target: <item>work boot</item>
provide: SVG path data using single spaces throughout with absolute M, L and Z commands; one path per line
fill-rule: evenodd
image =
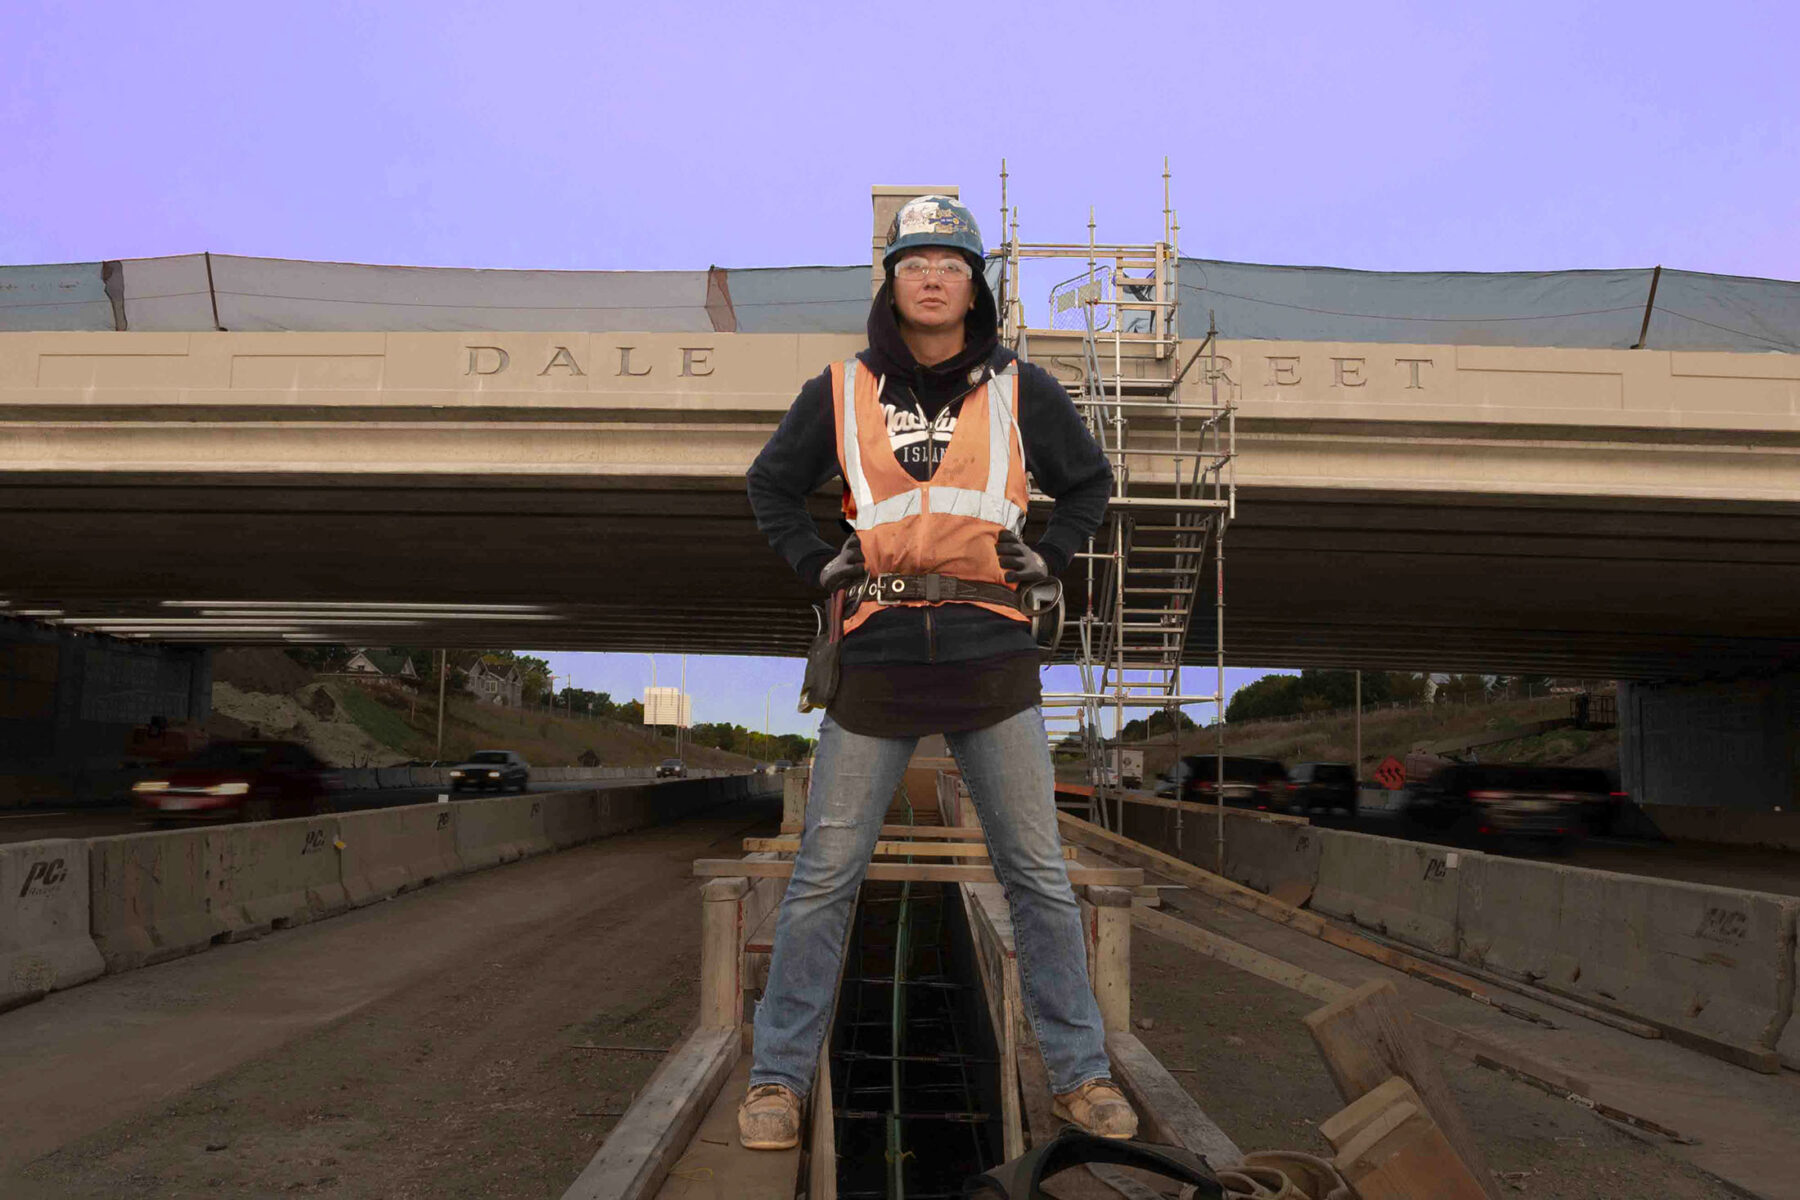
M 788 1088 L 779 1084 L 752 1085 L 738 1111 L 738 1121 L 741 1145 L 750 1150 L 786 1150 L 797 1146 L 799 1138 L 801 1098 Z
M 1128 1139 L 1136 1136 L 1138 1125 L 1137 1116 L 1118 1088 L 1108 1078 L 1088 1082 L 1071 1093 L 1053 1094 L 1053 1114 L 1096 1136 L 1114 1139 Z

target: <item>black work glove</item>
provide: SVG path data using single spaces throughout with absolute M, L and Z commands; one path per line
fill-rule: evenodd
M 822 569 L 819 581 L 821 587 L 828 592 L 833 592 L 853 585 L 866 576 L 865 561 L 857 535 L 852 534 L 839 551 Z
M 997 546 L 997 555 L 1004 572 L 1005 580 L 1022 588 L 1050 579 L 1052 574 L 1044 557 L 1025 544 L 1016 532 L 1010 529 L 1003 529 L 999 535 Z

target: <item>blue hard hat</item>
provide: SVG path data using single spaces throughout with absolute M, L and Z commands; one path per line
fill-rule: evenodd
M 883 260 L 884 266 L 890 266 L 896 258 L 907 251 L 921 247 L 938 246 L 956 249 L 969 256 L 978 268 L 985 254 L 978 227 L 970 210 L 953 198 L 945 195 L 925 195 L 910 200 L 898 210 L 889 228 Z

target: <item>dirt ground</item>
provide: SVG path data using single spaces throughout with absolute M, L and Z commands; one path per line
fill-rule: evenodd
M 667 1049 L 683 1035 L 697 1008 L 699 902 L 689 863 L 775 823 L 766 809 L 636 834 L 450 881 L 354 914 L 95 983 L 0 1017 L 0 1091 L 31 1116 L 0 1139 L 0 1195 L 25 1200 L 207 1196 L 383 1198 L 556 1197 L 580 1171 Z M 1142 934 L 1133 938 L 1136 1014 L 1154 1021 L 1140 1035 L 1241 1147 L 1325 1149 L 1315 1126 L 1341 1105 L 1299 1019 L 1316 1002 Z M 1616 1200 L 1736 1196 L 1653 1146 L 1573 1106 L 1491 1073 L 1445 1060 L 1445 1068 L 1496 1166 L 1522 1196 Z
M 1133 931 L 1133 1015 L 1155 1023 L 1136 1035 L 1172 1070 L 1209 1116 L 1245 1150 L 1296 1149 L 1330 1157 L 1330 1148 L 1316 1126 L 1344 1106 L 1300 1018 L 1320 1006 L 1316 1000 L 1200 956 L 1164 940 Z M 1679 1162 L 1635 1134 L 1570 1103 L 1461 1060 L 1439 1055 L 1437 1059 L 1497 1173 L 1520 1195 L 1561 1200 L 1689 1200 L 1735 1197 L 1744 1194 Z
M 373 971 L 393 953 L 380 928 L 410 908 L 425 916 L 399 942 L 411 947 L 418 964 L 340 1017 L 335 998 L 294 1035 L 192 1086 L 139 1106 L 130 1099 L 154 1088 L 153 1064 L 118 1063 L 116 1118 L 20 1165 L 0 1156 L 0 1195 L 13 1199 L 316 1195 L 347 1198 L 556 1197 L 577 1176 L 666 1050 L 684 1034 L 697 1008 L 699 900 L 691 859 L 729 851 L 737 837 L 774 829 L 779 813 L 763 810 L 637 834 L 447 882 L 351 915 L 89 985 L 88 989 L 149 990 L 148 996 L 119 996 L 119 1013 L 91 1012 L 61 1051 L 102 1056 L 117 1023 L 136 1026 L 136 1039 L 165 1039 L 164 1053 L 182 1059 L 201 1053 L 204 1024 L 181 1018 L 196 1007 L 239 1008 L 232 992 L 285 958 L 316 960 L 319 973 Z M 79 1099 L 45 1084 L 33 1094 L 0 1072 L 0 1091 L 41 1106 L 80 1108 Z M 470 934 L 469 911 L 516 913 Z M 6 1023 L 31 1019 L 31 1009 L 0 1016 L 0 1038 Z M 583 1050 L 580 1046 L 643 1046 L 643 1051 Z M 67 1113 L 63 1128 L 81 1125 L 79 1113 Z M 34 1008 L 42 1019 L 55 997 Z

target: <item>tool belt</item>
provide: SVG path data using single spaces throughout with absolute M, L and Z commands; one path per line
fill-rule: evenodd
M 1049 610 L 1060 598 L 1060 588 L 1048 603 L 1041 602 L 1037 587 L 1015 590 L 1007 585 L 969 581 L 942 574 L 907 575 L 884 574 L 866 577 L 845 591 L 845 615 L 852 613 L 865 601 L 885 606 L 908 602 L 978 601 L 1016 609 L 1028 616 L 1038 616 Z
M 906 575 L 884 574 L 865 577 L 849 587 L 834 592 L 823 606 L 814 605 L 818 628 L 808 652 L 799 705 L 801 712 L 828 707 L 838 688 L 844 620 L 865 602 L 888 606 L 910 601 L 937 602 L 978 601 L 1015 608 L 1027 617 L 1046 662 L 1053 652 L 1062 630 L 1062 588 L 1059 580 L 1046 580 L 1015 590 L 1005 585 L 964 580 L 941 574 Z

